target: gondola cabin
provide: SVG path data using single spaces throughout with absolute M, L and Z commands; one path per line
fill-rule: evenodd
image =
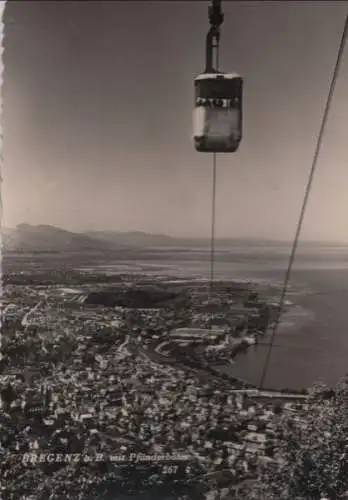
M 231 153 L 237 150 L 241 141 L 242 135 L 242 102 L 243 80 L 239 75 L 235 74 L 218 73 L 203 73 L 195 78 L 195 106 L 193 116 L 193 133 L 194 143 L 196 150 L 202 152 Z

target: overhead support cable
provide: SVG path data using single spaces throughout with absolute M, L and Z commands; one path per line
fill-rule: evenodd
M 266 375 L 268 371 L 273 345 L 283 311 L 286 294 L 287 292 L 301 231 L 315 174 L 326 128 L 329 114 L 333 98 L 340 69 L 347 38 L 348 30 L 348 14 L 345 21 L 334 69 L 332 76 L 328 94 L 320 128 L 307 184 L 294 238 L 290 255 L 286 272 L 277 310 L 277 316 L 273 326 L 268 350 L 262 372 L 259 386 L 260 390 L 263 389 Z

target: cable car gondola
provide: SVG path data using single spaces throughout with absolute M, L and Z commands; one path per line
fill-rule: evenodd
M 195 106 L 193 114 L 193 132 L 194 144 L 197 151 L 214 153 L 223 152 L 234 152 L 238 149 L 242 136 L 242 102 L 243 80 L 240 75 L 233 73 L 224 73 L 213 68 L 213 49 L 219 49 L 220 32 L 219 28 L 223 21 L 223 14 L 221 10 L 221 1 L 213 0 L 212 5 L 209 9 L 209 17 L 211 26 L 206 39 L 206 70 L 194 79 L 195 95 Z

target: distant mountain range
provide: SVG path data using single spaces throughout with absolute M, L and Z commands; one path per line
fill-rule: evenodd
M 14 229 L 4 229 L 2 232 L 3 246 L 5 251 L 14 252 L 22 251 L 23 252 L 55 252 L 74 251 L 78 252 L 85 251 L 101 251 L 111 249 L 112 246 L 104 242 L 86 235 L 67 231 L 53 226 L 45 225 L 40 225 L 36 226 L 27 224 L 20 224 Z
M 128 232 L 106 231 L 93 231 L 78 233 L 64 230 L 55 226 L 20 224 L 14 229 L 2 229 L 2 235 L 3 247 L 6 252 L 66 252 L 84 252 L 88 251 L 101 252 L 132 249 L 138 250 L 142 249 L 159 248 L 167 249 L 174 248 L 210 248 L 210 238 L 180 238 L 157 234 L 151 234 L 138 231 Z M 216 241 L 216 248 L 226 249 L 246 246 L 288 248 L 290 243 L 256 239 L 218 238 Z M 315 245 L 326 246 L 322 243 L 302 243 L 302 245 Z
M 119 246 L 150 248 L 158 247 L 175 248 L 201 248 L 210 247 L 211 241 L 209 237 L 173 237 L 161 234 L 154 234 L 137 231 L 130 232 L 102 231 L 92 231 L 83 233 L 90 237 Z M 216 243 L 217 247 L 229 249 L 232 246 L 238 246 L 243 247 L 250 244 L 261 246 L 283 246 L 288 247 L 290 243 L 257 239 L 235 238 L 216 238 Z

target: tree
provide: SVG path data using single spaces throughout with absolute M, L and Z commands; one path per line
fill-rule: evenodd
M 348 488 L 348 376 L 337 384 L 332 393 L 322 385 L 316 386 L 309 393 L 308 400 L 308 408 L 296 419 L 283 414 L 280 418 L 279 425 L 283 430 L 284 437 L 277 452 L 276 460 L 261 469 L 258 481 L 253 484 L 252 495 L 260 499 L 275 500 L 318 500 L 325 498 L 332 500 L 341 499 Z M 250 494 L 248 498 L 255 498 Z

